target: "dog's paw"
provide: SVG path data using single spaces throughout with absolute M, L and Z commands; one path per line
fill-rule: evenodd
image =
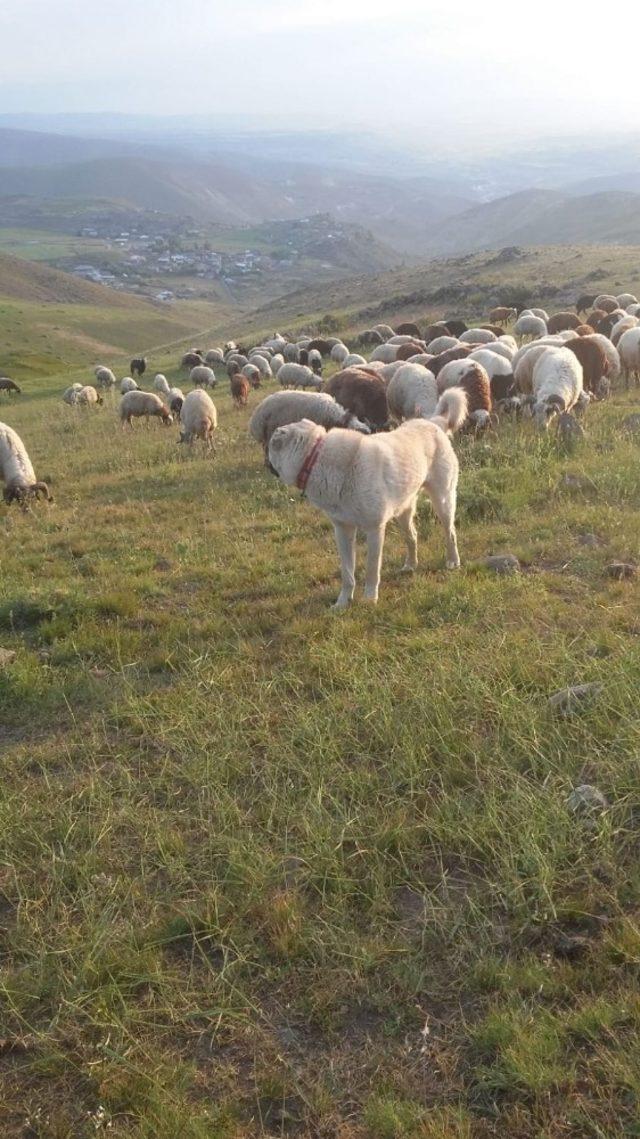
M 406 562 L 402 566 L 400 572 L 403 574 L 411 574 L 416 572 L 417 566 L 414 564 Z
M 459 560 L 455 561 L 446 561 L 446 568 L 449 570 L 454 570 L 459 569 L 461 564 Z
M 351 603 L 350 599 L 343 600 L 338 597 L 338 600 L 330 606 L 330 611 L 335 613 L 342 612 L 346 611 L 349 607 Z

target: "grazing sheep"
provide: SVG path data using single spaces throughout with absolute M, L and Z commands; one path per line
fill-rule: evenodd
M 527 337 L 531 339 L 535 339 L 545 335 L 547 331 L 546 323 L 542 318 L 538 317 L 534 314 L 527 314 L 525 313 L 520 315 L 515 325 L 514 332 L 523 339 Z
M 490 330 L 476 327 L 468 329 L 459 338 L 461 343 L 484 344 L 497 340 L 496 334 Z
M 307 388 L 314 388 L 318 390 L 320 386 L 321 380 L 308 366 L 294 363 L 285 363 L 278 371 L 278 380 L 282 387 Z
M 621 310 L 616 310 L 608 314 L 598 323 L 598 332 L 602 333 L 610 338 L 614 327 L 620 320 L 629 316 Z
M 398 348 L 398 345 L 383 343 L 375 348 L 370 357 L 371 362 L 380 361 L 383 363 L 390 363 L 396 360 Z
M 576 302 L 576 311 L 578 314 L 586 312 L 593 307 L 596 296 L 595 294 L 585 294 L 580 296 Z
M 565 342 L 565 347 L 574 353 L 582 366 L 583 372 L 583 389 L 599 398 L 604 398 L 609 392 L 609 362 L 605 352 L 601 345 L 592 339 L 583 337 L 576 337 Z
M 284 358 L 281 354 L 277 353 L 272 356 L 271 361 L 271 368 L 274 376 L 278 375 L 280 368 L 285 364 Z
M 365 367 L 367 363 L 366 359 L 362 356 L 352 352 L 344 361 L 342 367 L 346 369 L 354 367 Z
M 593 334 L 595 330 L 590 325 L 586 324 L 580 324 L 575 330 L 576 335 L 582 336 L 589 335 Z
M 181 367 L 190 371 L 194 368 L 202 365 L 203 361 L 199 353 L 198 353 L 193 349 L 191 349 L 182 356 L 181 363 Z
M 333 346 L 330 353 L 330 358 L 341 367 L 350 354 L 349 349 L 342 342 Z M 380 343 L 381 339 L 377 342 Z
M 192 367 L 189 376 L 190 381 L 196 387 L 206 387 L 215 388 L 218 381 L 212 368 L 202 364 Z M 238 365 L 238 371 L 241 369 Z
M 208 450 L 213 447 L 213 434 L 217 426 L 217 412 L 214 404 L 207 392 L 201 389 L 196 389 L 187 394 L 181 409 L 181 432 L 180 443 L 193 443 L 195 439 L 202 439 L 205 443 Z
M 468 326 L 464 321 L 457 318 L 447 319 L 444 323 L 445 332 L 449 333 L 451 336 L 458 337 L 468 330 Z
M 632 375 L 637 384 L 640 380 L 640 327 L 634 327 L 623 333 L 618 342 L 617 349 L 619 353 L 625 384 L 628 388 Z
M 636 296 L 630 293 L 622 293 L 615 298 L 619 307 L 627 309 L 629 305 L 637 304 L 638 300 Z
M 618 301 L 616 297 L 610 294 L 599 294 L 594 301 L 594 308 L 599 309 L 603 309 L 607 314 L 612 312 L 619 307 Z
M 170 390 L 167 400 L 171 413 L 179 420 L 182 405 L 185 397 L 183 391 L 176 387 L 175 387 L 170 389 Z
M 325 385 L 324 391 L 331 396 L 344 408 L 359 420 L 368 424 L 379 431 L 385 428 L 388 422 L 388 409 L 386 389 L 384 382 L 379 376 L 358 368 L 350 368 L 336 373 Z
M 431 354 L 424 352 L 408 357 L 408 360 L 398 360 L 397 363 L 400 364 L 406 362 L 417 363 L 429 368 L 431 367 L 431 363 L 437 358 Z
M 75 405 L 77 398 L 78 392 L 82 390 L 83 386 L 82 384 L 76 382 L 67 388 L 63 394 L 62 398 L 65 403 L 69 405 Z
M 374 326 L 374 330 L 378 332 L 385 340 L 389 340 L 390 338 L 394 336 L 394 331 L 388 324 L 380 323 Z
M 101 389 L 113 389 L 117 382 L 114 373 L 108 368 L 104 366 L 99 366 L 95 368 L 94 373 L 97 385 Z
M 343 407 L 331 396 L 326 393 L 297 392 L 283 392 L 274 393 L 266 397 L 254 411 L 249 422 L 249 430 L 253 438 L 263 445 L 266 462 L 270 437 L 277 428 L 302 419 L 308 419 L 326 428 L 349 428 L 369 435 L 371 429 Z
M 323 368 L 322 355 L 317 349 L 310 349 L 312 348 L 304 350 L 307 352 L 307 362 L 316 376 L 321 376 Z
M 489 320 L 492 324 L 499 325 L 506 325 L 511 321 L 517 319 L 517 313 L 515 308 L 503 306 L 498 306 L 489 311 Z
M 534 398 L 533 413 L 538 427 L 546 430 L 552 418 L 562 412 L 571 410 L 577 402 L 583 391 L 582 374 L 582 367 L 575 354 L 565 347 L 560 348 L 548 347 L 541 355 L 536 362 L 533 372 L 532 385 Z
M 533 372 L 538 359 L 550 347 L 562 347 L 561 342 L 556 342 L 551 345 L 547 343 L 538 342 L 526 346 L 526 350 L 520 350 L 514 359 L 512 364 L 517 390 L 524 395 L 532 393 Z
M 430 353 L 437 356 L 448 350 L 461 347 L 461 342 L 456 337 L 448 335 L 442 335 L 433 339 L 427 343 L 427 347 Z
M 607 314 L 604 309 L 599 309 L 593 308 L 588 314 L 584 323 L 590 324 L 597 333 L 600 321 L 606 318 Z
M 450 326 L 442 320 L 431 324 L 427 328 L 424 335 L 425 345 L 430 346 L 431 342 L 442 336 L 449 336 L 453 337 L 457 340 L 458 333 L 451 331 Z M 465 325 L 464 332 L 467 326 Z
M 413 356 L 417 354 L 422 354 L 426 348 L 424 342 L 413 340 L 411 340 L 400 345 L 397 351 L 396 358 L 399 360 L 409 360 Z
M 248 401 L 250 388 L 249 380 L 246 375 L 241 373 L 233 376 L 230 380 L 230 393 L 235 407 L 239 409 L 248 405 Z
M 329 357 L 333 347 L 337 344 L 342 342 L 335 338 L 324 338 L 318 337 L 311 340 L 307 346 L 308 350 L 317 349 L 324 358 Z M 281 351 L 281 349 L 277 349 L 277 351 Z
M 547 333 L 552 334 L 567 330 L 574 330 L 582 323 L 576 314 L 570 312 L 562 311 L 552 315 L 547 322 Z
M 532 308 L 527 311 L 543 320 L 547 323 L 549 319 L 548 313 L 544 309 L 540 308 Z
M 76 405 L 91 406 L 101 405 L 104 402 L 102 396 L 98 394 L 96 388 L 90 385 L 88 385 L 81 388 L 76 397 Z
M 637 316 L 640 315 L 640 303 L 633 303 L 626 307 L 626 311 L 629 315 L 633 315 Z
M 154 393 L 148 392 L 131 390 L 124 394 L 120 403 L 119 414 L 123 430 L 126 425 L 132 426 L 132 418 L 143 418 L 156 417 L 161 418 L 164 425 L 171 426 L 173 419 L 168 408 L 159 396 Z
M 15 501 L 25 508 L 30 498 L 44 496 L 47 501 L 53 501 L 46 483 L 37 481 L 33 467 L 23 442 L 16 432 L 8 425 L 0 423 L 0 473 L 5 485 L 3 493 L 4 502 L 8 505 Z
M 214 348 L 207 351 L 204 358 L 204 363 L 211 367 L 218 363 L 223 363 L 224 359 L 224 354 L 222 348 Z M 198 365 L 193 363 L 192 367 Z
M 286 343 L 283 349 L 283 354 L 286 362 L 293 363 L 299 362 L 299 349 L 296 343 Z
M 472 345 L 463 345 L 457 344 L 456 346 L 443 351 L 433 357 L 432 361 L 428 366 L 436 377 L 443 367 L 451 361 L 456 360 L 465 359 L 472 353 L 474 349 Z
M 7 377 L 0 377 L 0 392 L 6 392 L 9 394 L 21 394 L 22 389 L 14 381 Z
M 429 418 L 434 414 L 438 401 L 438 394 L 436 380 L 432 372 L 420 365 L 404 364 L 397 371 L 387 386 L 387 396 L 389 411 L 396 420 L 415 418 Z
M 636 327 L 640 324 L 640 321 L 635 316 L 627 315 L 627 316 L 618 320 L 611 330 L 610 335 L 611 342 L 616 346 L 623 333 L 631 328 Z
M 240 375 L 246 379 L 254 389 L 259 389 L 262 381 L 262 376 L 260 371 L 257 367 L 250 363 L 242 368 Z M 234 390 L 233 381 L 239 378 L 237 374 L 230 378 L 232 395 Z
M 159 373 L 154 376 L 154 389 L 164 395 L 168 395 L 170 391 L 170 387 L 166 378 L 163 374 Z
M 395 335 L 407 335 L 412 338 L 420 340 L 421 338 L 421 333 L 417 325 L 411 322 L 406 322 L 399 324 L 395 331 Z
M 381 334 L 374 329 L 367 329 L 360 333 L 357 338 L 358 344 L 362 346 L 375 346 L 383 343 L 384 339 Z
M 456 380 L 447 381 L 445 367 L 437 379 L 437 386 L 438 394 L 442 395 L 445 390 L 453 387 L 460 388 L 465 392 L 467 399 L 467 417 L 469 425 L 478 429 L 486 428 L 490 425 L 492 413 L 492 400 L 490 379 L 484 367 L 477 361 L 466 360 L 459 362 L 465 369 L 464 373 Z M 447 366 L 454 368 L 456 363 Z
M 257 353 L 250 355 L 249 363 L 258 369 L 263 379 L 271 378 L 273 374 L 272 366 L 268 358 Z
M 142 377 L 142 376 L 146 370 L 147 364 L 147 357 L 134 357 L 130 363 L 130 369 L 132 376 Z
M 605 353 L 609 364 L 608 375 L 609 382 L 616 380 L 621 376 L 622 370 L 620 355 L 617 347 L 613 345 L 607 337 L 599 333 L 594 333 L 585 339 L 594 341 L 600 345 Z
M 473 351 L 467 359 L 478 361 L 485 369 L 491 381 L 497 375 L 504 376 L 511 376 L 513 379 L 513 368 L 511 360 L 487 348 L 480 348 Z
M 138 384 L 133 378 L 129 377 L 124 377 L 120 384 L 120 390 L 121 394 L 125 394 L 129 392 L 138 390 Z

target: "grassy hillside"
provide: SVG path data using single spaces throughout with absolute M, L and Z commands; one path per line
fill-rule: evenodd
M 446 574 L 442 534 L 423 501 L 419 513 L 421 568 L 412 581 L 400 574 L 400 535 L 388 532 L 380 606 L 331 615 L 338 570 L 330 526 L 319 513 L 268 474 L 246 431 L 249 412 L 233 410 L 223 383 L 216 395 L 220 421 L 215 457 L 177 447 L 177 429 L 119 430 L 111 405 L 85 416 L 59 403 L 68 372 L 25 383 L 26 393 L 0 413 L 25 438 L 40 478 L 49 478 L 57 501 L 24 514 L 1 507 L 0 616 L 0 1106 L 3 1136 L 211 1138 L 470 1139 L 633 1135 L 638 1127 L 640 1011 L 637 988 L 639 888 L 637 871 L 639 618 L 636 582 L 613 582 L 605 568 L 613 559 L 639 559 L 640 487 L 637 443 L 621 429 L 623 418 L 640 407 L 635 391 L 590 409 L 585 445 L 569 457 L 526 424 L 502 424 L 495 436 L 455 441 L 461 465 L 458 523 L 463 569 Z M 602 684 L 599 697 L 565 720 L 548 709 L 549 694 L 580 681 Z M 604 813 L 574 814 L 567 800 L 573 786 L 594 783 L 609 802 Z M 487 553 L 517 553 L 523 572 L 513 577 L 493 577 L 478 563 Z M 175 379 L 173 350 L 152 354 L 153 364 Z

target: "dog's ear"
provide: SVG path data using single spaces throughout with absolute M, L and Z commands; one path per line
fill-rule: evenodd
M 272 435 L 269 444 L 269 448 L 275 450 L 279 450 L 282 446 L 284 439 L 283 433 L 281 428 L 277 428 Z

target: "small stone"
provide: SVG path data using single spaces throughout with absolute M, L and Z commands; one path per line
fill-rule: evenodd
M 0 668 L 4 668 L 13 663 L 17 655 L 15 651 L 0 648 Z
M 154 566 L 154 570 L 161 572 L 169 572 L 172 568 L 171 564 L 167 559 L 163 558 L 159 558 L 156 562 Z
M 593 682 L 574 686 L 561 690 L 549 697 L 548 702 L 550 708 L 565 716 L 575 713 L 579 707 L 588 705 L 602 693 L 603 685 L 597 682 Z
M 622 428 L 629 433 L 636 433 L 640 432 L 640 414 L 636 413 L 628 416 L 622 421 Z
M 590 533 L 581 534 L 578 539 L 581 545 L 592 548 L 598 547 L 600 544 L 600 540 L 596 534 Z
M 606 575 L 617 580 L 628 580 L 637 576 L 637 568 L 633 563 L 613 562 L 606 566 Z
M 488 556 L 484 559 L 482 564 L 488 569 L 500 575 L 510 574 L 514 574 L 520 571 L 521 567 L 519 559 L 514 554 L 502 554 L 500 555 L 492 555 Z
M 307 865 L 303 858 L 293 855 L 286 855 L 282 862 L 283 877 L 285 885 L 290 888 L 299 883 L 304 876 Z
M 608 809 L 609 804 L 604 794 L 596 786 L 589 784 L 581 784 L 573 789 L 567 797 L 566 802 L 568 809 L 574 813 L 590 814 L 595 813 L 602 813 Z

